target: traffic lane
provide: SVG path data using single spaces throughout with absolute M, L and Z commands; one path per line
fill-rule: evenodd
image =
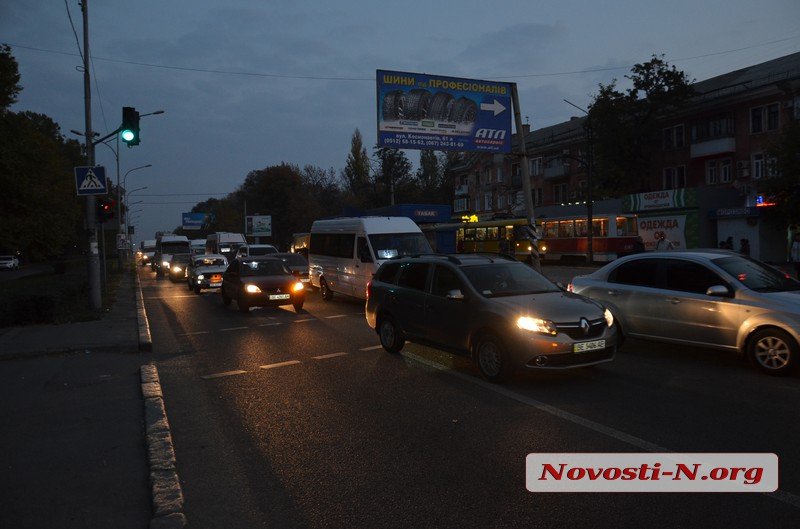
M 404 357 L 375 352 L 325 363 L 309 363 L 205 381 L 217 405 L 242 425 L 243 440 L 278 479 L 292 503 L 312 527 L 407 527 L 426 526 L 449 527 L 528 526 L 536 521 L 544 526 L 600 527 L 618 525 L 621 512 L 632 526 L 670 527 L 691 525 L 709 527 L 736 526 L 744 519 L 751 523 L 784 523 L 799 511 L 760 495 L 609 495 L 541 495 L 525 492 L 524 457 L 530 452 L 636 452 L 626 443 L 513 400 L 471 382 L 454 378 Z
M 672 451 L 685 452 L 775 452 L 780 458 L 781 488 L 800 497 L 800 459 L 797 455 L 796 441 L 800 436 L 800 377 L 775 378 L 763 375 L 732 353 L 629 340 L 617 354 L 613 362 L 588 368 L 558 372 L 538 372 L 518 373 L 506 387 L 527 397 Z M 479 376 L 469 359 L 407 344 L 406 349 L 459 373 Z

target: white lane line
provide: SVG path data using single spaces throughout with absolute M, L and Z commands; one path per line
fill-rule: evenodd
M 339 353 L 335 353 L 317 356 L 312 357 L 313 359 L 320 360 L 326 359 L 343 356 L 347 356 L 349 354 L 345 352 L 337 352 Z
M 280 362 L 277 363 L 266 365 L 259 366 L 260 369 L 270 369 L 291 365 L 298 364 L 302 363 L 300 361 L 296 360 L 292 360 L 288 361 Z
M 378 346 L 373 346 L 359 349 L 359 351 L 368 351 L 380 349 L 383 347 L 380 345 L 376 345 Z
M 210 332 L 208 331 L 195 331 L 197 332 L 192 332 L 180 334 L 177 335 L 179 336 L 187 336 L 204 334 L 208 334 Z
M 283 325 L 283 323 L 279 322 L 275 322 L 271 323 L 265 323 L 257 325 L 260 327 L 271 326 L 276 326 Z
M 202 298 L 195 295 L 177 295 L 173 296 L 161 296 L 151 297 L 145 298 L 150 300 L 159 299 L 165 299 L 186 298 L 191 298 L 202 299 Z
M 220 332 L 224 332 L 238 330 L 245 330 L 249 328 L 250 327 L 243 326 L 242 327 L 224 328 L 219 330 Z
M 316 319 L 314 318 L 305 318 L 307 319 L 296 320 L 292 321 L 295 323 L 299 323 L 312 321 L 316 321 Z
M 342 318 L 347 317 L 347 315 L 343 314 L 339 315 L 334 315 L 325 317 L 325 319 L 329 319 Z
M 222 372 L 203 376 L 200 377 L 203 379 L 212 379 L 248 373 L 247 371 L 241 370 L 235 370 L 231 371 Z
M 451 369 L 412 353 L 401 351 L 401 355 L 408 359 L 438 370 L 465 381 L 472 383 L 516 401 L 525 404 L 543 412 L 628 444 L 648 452 L 673 452 L 673 451 L 616 429 L 570 413 L 532 398 L 522 395 L 508 389 Z M 781 490 L 771 493 L 762 493 L 763 495 L 800 509 L 800 496 Z

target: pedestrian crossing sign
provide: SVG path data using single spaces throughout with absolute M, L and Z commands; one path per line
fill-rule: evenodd
M 92 167 L 75 167 L 74 170 L 76 182 L 77 196 L 100 195 L 104 195 L 108 193 L 107 181 L 105 171 L 105 167 L 101 166 L 96 166 Z

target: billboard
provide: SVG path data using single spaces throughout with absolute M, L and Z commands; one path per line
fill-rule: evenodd
M 253 215 L 255 216 L 247 216 L 246 218 L 245 235 L 272 237 L 271 216 Z
M 444 150 L 505 153 L 511 151 L 511 124 L 512 118 L 511 83 L 456 78 L 424 74 L 378 70 L 376 74 L 377 86 L 377 114 L 378 146 L 391 148 Z
M 211 215 L 207 213 L 186 213 L 182 213 L 182 230 L 196 230 L 207 229 L 211 220 Z

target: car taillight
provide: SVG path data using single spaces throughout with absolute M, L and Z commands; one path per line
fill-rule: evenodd
M 369 300 L 371 292 L 371 286 L 372 282 L 371 280 L 367 283 L 366 288 L 366 300 Z
M 568 283 L 567 287 L 567 291 L 570 292 L 574 292 L 573 284 L 572 283 Z

